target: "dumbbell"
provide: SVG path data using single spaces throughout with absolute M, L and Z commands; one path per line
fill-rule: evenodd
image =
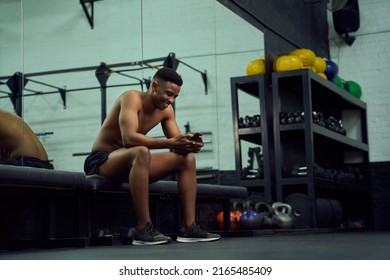
M 238 123 L 238 127 L 240 128 L 244 128 L 245 126 L 244 118 L 240 117 Z
M 280 119 L 279 123 L 282 124 L 286 124 L 287 122 L 287 113 L 283 112 L 280 112 L 279 115 L 279 119 Z
M 321 112 L 313 111 L 313 122 L 323 127 L 326 127 L 326 121 L 325 121 L 322 113 Z
M 339 125 L 338 123 L 339 127 L 339 133 L 345 136 L 346 135 L 346 131 L 342 124 L 342 122 L 343 121 L 339 120 Z
M 299 123 L 304 121 L 304 113 L 299 111 L 296 111 L 292 113 L 294 121 L 294 123 Z
M 130 228 L 122 227 L 120 230 L 120 239 L 122 244 L 125 245 L 131 245 L 134 238 L 135 230 L 135 228 Z
M 254 169 L 250 169 L 246 167 L 242 170 L 241 175 L 241 177 L 244 179 L 253 179 L 258 178 L 260 177 L 260 173 L 259 170 Z
M 239 128 L 254 127 L 260 126 L 260 120 L 261 116 L 259 114 L 251 116 L 247 115 L 244 118 L 242 117 L 239 118 L 238 123 Z
M 346 131 L 343 126 L 341 120 L 337 120 L 335 117 L 331 116 L 330 116 L 327 121 L 326 124 L 327 124 L 326 126 L 327 128 L 332 130 L 343 135 L 346 135 Z
M 293 166 L 293 168 L 291 172 L 291 175 L 295 177 L 297 176 L 299 177 L 308 175 L 307 174 L 307 166 Z

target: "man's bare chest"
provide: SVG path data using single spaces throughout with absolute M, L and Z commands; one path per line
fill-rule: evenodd
M 160 123 L 161 123 L 162 119 L 163 119 L 162 115 L 157 113 L 151 114 L 144 114 L 141 112 L 140 111 L 138 118 L 138 132 L 144 134 L 145 134 L 148 132 Z

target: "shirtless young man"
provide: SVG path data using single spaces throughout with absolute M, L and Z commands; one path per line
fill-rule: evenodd
M 134 90 L 125 91 L 116 101 L 111 111 L 105 120 L 94 142 L 91 155 L 87 157 L 84 167 L 86 174 L 99 174 L 116 181 L 128 181 L 138 222 L 136 227 L 133 245 L 152 245 L 172 242 L 171 238 L 162 234 L 152 225 L 149 212 L 149 184 L 178 171 L 179 176 L 177 185 L 183 213 L 182 225 L 176 241 L 183 242 L 212 241 L 220 239 L 221 235 L 209 233 L 201 229 L 195 224 L 196 182 L 196 162 L 193 153 L 199 152 L 203 145 L 202 139 L 193 139 L 193 134 L 181 134 L 176 122 L 172 105 L 178 95 L 183 82 L 180 76 L 173 70 L 169 68 L 162 68 L 157 71 L 153 78 L 149 89 L 146 93 Z M 167 139 L 158 139 L 146 136 L 149 131 L 160 123 Z M 172 149 L 173 152 L 157 153 L 151 154 L 151 149 Z
M 48 160 L 47 154 L 42 144 L 28 125 L 20 117 L 13 113 L 0 109 L 0 164 L 8 165 L 27 166 L 39 168 L 54 169 L 53 165 Z

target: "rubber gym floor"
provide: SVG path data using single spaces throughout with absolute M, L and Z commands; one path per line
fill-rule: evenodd
M 215 242 L 185 243 L 172 242 L 166 245 L 148 246 L 118 245 L 104 246 L 91 246 L 80 248 L 33 249 L 17 251 L 0 251 L 0 259 L 7 260 L 175 260 L 179 259 L 184 260 L 390 260 L 390 232 L 335 232 L 291 233 L 256 234 L 244 237 L 224 237 L 220 240 Z

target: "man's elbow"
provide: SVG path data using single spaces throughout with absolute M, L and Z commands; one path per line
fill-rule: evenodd
M 122 136 L 122 146 L 125 148 L 129 148 L 137 146 L 137 142 L 135 141 L 134 137 L 128 136 Z

